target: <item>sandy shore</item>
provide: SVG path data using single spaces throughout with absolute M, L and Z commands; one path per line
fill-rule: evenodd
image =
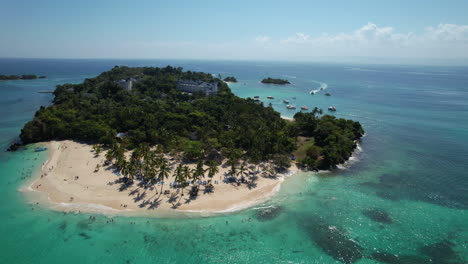
M 214 185 L 214 193 L 204 193 L 202 187 L 197 198 L 193 200 L 188 199 L 189 186 L 184 191 L 184 196 L 179 196 L 183 191 L 171 188 L 168 183 L 174 181 L 172 174 L 163 187 L 163 190 L 169 190 L 171 194 L 161 194 L 161 185 L 156 185 L 154 189 L 145 189 L 135 184 L 124 190 L 120 190 L 121 184 L 114 182 L 119 178 L 105 167 L 96 172 L 94 170 L 97 164 L 103 164 L 105 159 L 105 152 L 96 157 L 91 146 L 71 141 L 54 141 L 45 143 L 49 149 L 49 159 L 44 163 L 38 176 L 31 184 L 22 188 L 21 190 L 32 195 L 33 202 L 47 200 L 51 208 L 62 211 L 121 213 L 128 212 L 136 213 L 140 212 L 146 214 L 150 213 L 157 214 L 164 211 L 201 212 L 211 213 L 237 211 L 265 201 L 278 191 L 285 175 L 280 175 L 275 179 L 268 177 L 259 176 L 255 187 L 250 189 L 244 184 L 238 185 L 221 182 L 229 168 L 219 167 L 220 171 L 213 179 L 219 183 Z M 296 173 L 297 168 L 293 166 L 287 174 Z M 180 201 L 180 205 L 177 209 L 173 209 L 173 204 Z

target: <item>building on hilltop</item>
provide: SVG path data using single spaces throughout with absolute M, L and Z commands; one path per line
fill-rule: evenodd
M 198 92 L 203 92 L 207 95 L 213 95 L 217 94 L 218 89 L 217 84 L 218 86 L 217 82 L 209 82 L 211 83 L 200 81 L 182 80 L 178 80 L 176 85 L 176 89 L 183 92 L 187 92 L 191 93 Z
M 123 88 L 128 91 L 131 91 L 132 89 L 133 83 L 134 85 L 137 81 L 137 80 L 133 78 L 128 78 L 130 79 L 123 79 L 117 82 L 117 85 Z

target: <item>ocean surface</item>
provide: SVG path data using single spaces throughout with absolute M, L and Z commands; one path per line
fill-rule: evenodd
M 362 65 L 264 62 L 242 62 L 135 60 L 80 60 L 0 59 L 0 74 L 30 74 L 46 75 L 48 79 L 9 81 L 0 81 L 0 263 L 378 263 L 468 263 L 468 67 Z M 80 82 L 110 68 L 115 65 L 140 66 L 180 66 L 184 69 L 238 77 L 239 83 L 229 85 L 239 97 L 258 96 L 267 104 L 271 103 L 283 116 L 292 117 L 296 111 L 286 109 L 282 99 L 289 99 L 295 106 L 321 107 L 326 113 L 328 105 L 336 107 L 336 116 L 360 121 L 367 132 L 361 143 L 361 149 L 344 168 L 322 173 L 303 172 L 286 179 L 279 193 L 265 204 L 234 213 L 205 217 L 195 214 L 179 214 L 171 218 L 94 215 L 96 220 L 90 220 L 90 214 L 63 214 L 29 202 L 18 189 L 31 181 L 31 177 L 47 158 L 47 153 L 34 153 L 31 148 L 13 153 L 5 152 L 6 147 L 19 133 L 21 128 L 41 105 L 49 105 L 54 95 L 35 92 L 53 90 L 56 84 Z M 267 85 L 258 82 L 264 77 L 286 78 L 293 84 L 285 86 Z M 266 207 L 271 209 L 272 214 L 263 215 Z M 269 101 L 265 96 L 275 96 Z M 328 91 L 332 96 L 323 96 Z

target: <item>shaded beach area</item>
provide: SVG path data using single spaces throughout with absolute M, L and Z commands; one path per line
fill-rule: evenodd
M 69 212 L 134 213 L 141 212 L 146 214 L 152 211 L 168 211 L 203 212 L 211 213 L 237 211 L 265 201 L 279 190 L 284 174 L 272 173 L 267 163 L 263 163 L 256 166 L 251 165 L 243 172 L 245 176 L 237 177 L 230 176 L 229 167 L 224 165 L 218 166 L 218 171 L 212 179 L 204 178 L 197 181 L 187 181 L 185 187 L 177 185 L 174 172 L 178 162 L 172 160 L 169 164 L 171 171 L 167 179 L 151 183 L 147 182 L 143 179 L 130 180 L 116 172 L 112 164 L 104 165 L 106 161 L 104 153 L 97 155 L 93 150 L 92 146 L 66 140 L 68 141 L 54 141 L 46 143 L 49 150 L 49 158 L 43 165 L 37 179 L 21 190 L 27 192 L 39 192 L 39 195 L 32 195 L 33 199 L 47 198 L 52 209 Z M 291 174 L 298 170 L 294 165 L 290 170 L 284 173 Z M 196 197 L 191 193 L 192 187 L 199 189 Z M 190 168 L 195 169 L 195 164 L 187 164 Z

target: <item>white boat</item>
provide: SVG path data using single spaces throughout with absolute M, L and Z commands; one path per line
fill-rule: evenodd
M 336 108 L 332 106 L 331 106 L 327 108 L 329 109 L 327 110 L 332 111 L 336 111 Z
M 308 107 L 307 106 L 303 106 L 302 105 L 301 110 L 308 110 Z
M 296 109 L 296 107 L 292 105 L 287 105 L 286 108 L 289 109 Z
M 268 96 L 267 99 L 274 99 L 274 97 L 272 96 Z
M 283 103 L 289 104 L 289 100 L 283 100 Z

